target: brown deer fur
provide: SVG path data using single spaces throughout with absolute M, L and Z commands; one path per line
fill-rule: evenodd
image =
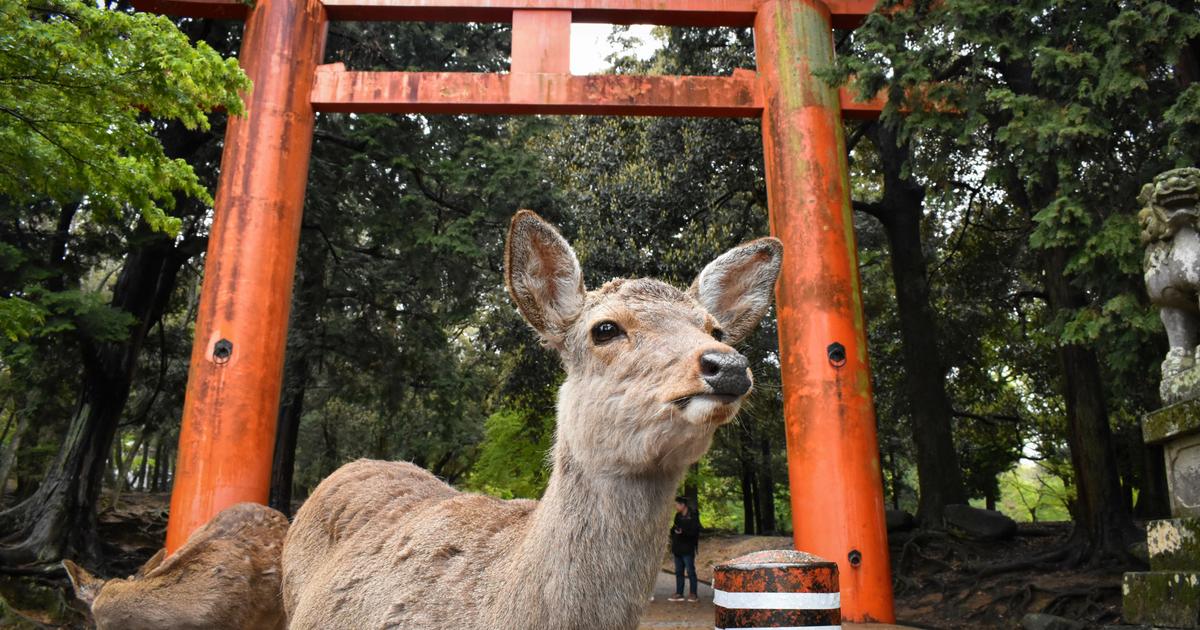
M 293 630 L 346 628 L 578 630 L 635 628 L 661 559 L 671 499 L 686 470 L 705 453 L 718 426 L 731 420 L 751 382 L 743 358 L 714 336 L 733 344 L 751 331 L 768 308 L 783 249 L 778 240 L 765 238 L 737 247 L 707 266 L 687 293 L 653 279 L 615 280 L 586 293 L 575 254 L 556 230 L 532 212 L 522 211 L 511 222 L 506 251 L 506 278 L 509 291 L 523 316 L 561 357 L 568 376 L 560 389 L 552 475 L 543 499 L 509 501 L 458 492 L 415 465 L 362 460 L 344 466 L 321 483 L 296 516 L 283 550 L 283 598 Z M 733 395 L 715 394 L 703 378 L 700 357 L 707 352 L 738 357 L 744 389 Z M 603 321 L 619 325 L 620 334 L 600 341 L 595 332 Z
M 242 503 L 227 508 L 194 533 L 182 547 L 168 558 L 162 549 L 131 578 L 104 580 L 95 577 L 68 559 L 63 562 L 79 599 L 87 604 L 99 630 L 175 630 L 227 629 L 264 630 L 286 628 L 286 620 L 280 598 L 280 555 L 288 524 L 286 517 L 274 510 L 258 504 Z

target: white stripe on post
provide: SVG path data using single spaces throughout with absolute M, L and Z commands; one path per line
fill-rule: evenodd
M 812 610 L 821 609 L 840 609 L 840 593 L 790 593 L 768 592 L 728 592 L 720 590 L 714 590 L 714 605 L 732 609 Z

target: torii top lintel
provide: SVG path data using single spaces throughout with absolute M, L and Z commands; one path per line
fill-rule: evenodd
M 322 0 L 327 18 L 333 20 L 471 22 L 507 22 L 513 24 L 512 72 L 505 74 L 414 72 L 352 72 L 339 63 L 318 67 L 310 99 L 315 111 L 375 113 L 556 114 L 754 117 L 762 115 L 762 91 L 754 71 L 737 71 L 732 77 L 664 76 L 574 76 L 569 72 L 569 43 L 571 22 L 713 27 L 750 27 L 763 0 Z M 185 17 L 244 19 L 252 8 L 241 0 L 134 0 L 140 10 Z M 825 0 L 832 28 L 855 28 L 873 10 L 876 0 Z M 859 103 L 846 89 L 840 92 L 842 115 L 847 118 L 875 118 L 883 110 L 884 98 Z
M 761 0 L 323 0 L 330 20 L 363 21 L 498 22 L 511 22 L 514 10 L 571 10 L 573 22 L 592 23 L 711 27 L 752 27 Z M 242 0 L 137 0 L 133 3 L 139 10 L 176 16 L 222 19 L 244 19 L 252 5 Z M 857 27 L 874 8 L 877 0 L 825 0 L 835 29 L 851 29 Z

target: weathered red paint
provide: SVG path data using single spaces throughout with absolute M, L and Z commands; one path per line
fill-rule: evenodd
M 373 113 L 564 114 L 723 117 L 759 117 L 764 109 L 760 80 L 752 71 L 738 71 L 731 77 L 661 76 L 614 75 L 606 76 L 574 76 L 567 74 L 537 74 L 518 72 L 511 74 L 382 72 L 346 71 L 342 63 L 318 67 L 310 100 L 317 111 Z M 881 97 L 867 103 L 857 103 L 851 91 L 844 89 L 837 93 L 842 108 L 856 112 L 854 117 L 877 117 L 885 102 Z
M 314 120 L 309 98 L 312 78 L 323 51 L 326 23 L 324 8 L 318 0 L 258 0 L 246 23 L 241 63 L 254 85 L 245 97 L 247 116 L 229 118 L 193 347 L 167 537 L 168 553 L 180 547 L 194 529 L 228 506 L 245 501 L 265 503 L 268 494 L 289 309 Z M 232 352 L 224 359 L 213 352 L 221 339 L 232 342 Z
M 341 63 L 324 66 L 317 72 L 311 99 L 317 111 L 392 113 L 556 114 L 699 116 L 757 116 L 761 111 L 757 79 L 749 72 L 733 77 L 618 76 L 575 76 L 567 74 L 486 74 L 453 73 L 354 72 L 341 70 Z
M 879 118 L 888 99 L 886 92 L 881 92 L 873 98 L 867 101 L 860 101 L 855 91 L 850 88 L 843 87 L 838 90 L 838 95 L 841 112 L 843 119 L 862 120 L 871 120 Z
M 894 615 L 874 412 L 859 283 L 844 141 L 837 93 L 811 74 L 833 62 L 829 12 L 817 0 L 770 0 L 761 6 L 755 25 L 757 62 L 764 92 L 763 138 L 772 233 L 785 243 L 784 260 L 776 293 L 795 546 L 839 563 L 843 617 L 850 621 L 894 621 Z M 845 360 L 832 361 L 826 353 L 834 342 L 845 346 Z M 853 565 L 849 559 L 855 551 L 862 561 Z
M 809 593 L 830 594 L 839 592 L 839 573 L 837 564 L 803 552 L 788 550 L 770 550 L 749 554 L 714 566 L 713 589 L 729 593 Z M 838 626 L 842 618 L 838 608 L 782 609 L 731 608 L 717 604 L 715 608 L 715 627 L 720 628 L 788 628 L 810 626 Z
M 553 73 L 566 74 L 570 72 L 570 44 L 571 10 L 515 10 L 512 17 L 511 48 L 511 60 L 510 69 L 513 74 L 534 73 Z
M 766 550 L 747 554 L 714 566 L 713 588 L 730 592 L 792 592 L 839 593 L 839 576 L 837 563 L 804 552 L 792 550 Z
M 709 27 L 725 26 L 752 27 L 760 0 L 327 0 L 324 3 L 330 20 L 370 21 L 505 22 L 512 22 L 513 11 L 523 9 L 574 9 L 574 21 L 583 23 L 632 24 Z M 237 19 L 244 17 L 250 4 L 241 0 L 134 0 L 134 6 L 139 10 L 183 17 L 199 17 Z M 855 29 L 874 8 L 877 0 L 830 0 L 826 3 L 830 10 L 834 28 Z
M 755 16 L 763 0 L 354 0 L 325 0 L 331 19 L 346 20 L 471 21 L 482 22 L 508 22 L 513 9 L 573 9 L 575 22 L 710 27 L 723 26 L 748 27 L 753 25 Z M 835 28 L 851 29 L 857 27 L 874 8 L 877 0 L 830 0 L 828 4 L 832 14 Z

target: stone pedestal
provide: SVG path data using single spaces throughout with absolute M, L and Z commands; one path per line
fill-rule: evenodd
M 1172 515 L 1179 517 L 1187 516 L 1200 517 L 1200 399 L 1193 399 L 1172 405 L 1146 415 L 1143 421 L 1143 439 L 1148 444 L 1161 444 L 1164 448 Z
M 1143 438 L 1147 444 L 1161 444 L 1164 448 L 1172 513 L 1176 518 L 1149 522 L 1147 528 L 1147 544 L 1150 558 L 1151 572 L 1125 573 L 1123 587 L 1123 617 L 1126 622 L 1172 628 L 1200 628 L 1200 400 L 1190 400 L 1175 404 L 1146 416 L 1143 421 Z

